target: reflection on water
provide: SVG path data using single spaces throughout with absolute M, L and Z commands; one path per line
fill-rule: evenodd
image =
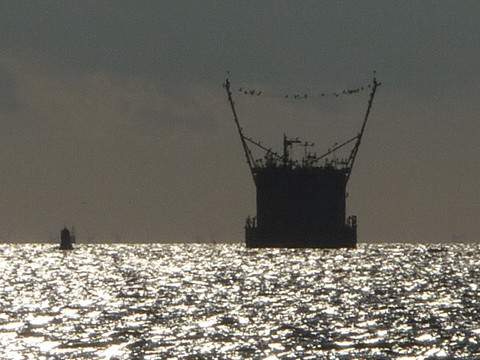
M 147 359 L 170 358 L 259 358 L 309 359 L 392 358 L 480 358 L 480 246 L 456 246 L 370 245 L 351 250 L 247 250 L 240 246 L 221 245 L 80 245 L 72 252 L 66 253 L 56 250 L 50 245 L 0 245 L 0 359 L 23 359 L 28 353 L 33 359 L 52 358 Z

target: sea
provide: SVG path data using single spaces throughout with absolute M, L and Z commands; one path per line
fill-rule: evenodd
M 361 245 L 355 250 L 288 249 L 247 249 L 241 245 L 204 245 L 196 244 L 174 245 L 94 245 L 80 244 L 72 251 L 62 251 L 52 244 L 1 244 L 0 249 L 0 359 L 480 359 L 480 245 Z

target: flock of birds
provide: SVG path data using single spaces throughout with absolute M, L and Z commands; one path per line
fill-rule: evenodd
M 362 92 L 371 87 L 370 83 L 369 85 L 356 88 L 352 89 L 345 89 L 341 91 L 335 92 L 322 93 L 318 96 L 323 97 L 336 97 L 356 94 Z M 237 89 L 240 94 L 252 96 L 258 96 L 265 95 L 265 91 L 250 88 L 246 87 L 241 87 Z M 293 94 L 285 94 L 281 96 L 271 95 L 269 96 L 278 97 L 282 97 L 286 99 L 301 100 L 306 100 L 313 95 L 306 93 L 295 93 Z

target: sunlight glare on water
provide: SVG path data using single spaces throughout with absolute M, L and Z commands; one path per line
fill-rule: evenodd
M 464 245 L 362 245 L 356 250 L 249 250 L 237 245 L 79 245 L 73 252 L 62 252 L 49 245 L 0 245 L 0 358 L 71 359 L 190 358 L 195 355 L 205 358 L 338 359 L 364 358 L 375 359 L 397 358 L 402 359 L 480 358 L 480 301 L 478 285 L 480 281 L 480 247 Z

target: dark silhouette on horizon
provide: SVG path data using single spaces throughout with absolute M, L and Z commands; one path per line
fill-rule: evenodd
M 346 187 L 356 159 L 377 88 L 380 84 L 374 74 L 369 100 L 362 126 L 358 134 L 340 144 L 335 143 L 333 147 L 320 156 L 307 150 L 315 144 L 308 142 L 304 142 L 297 138 L 289 138 L 284 133 L 283 144 L 283 153 L 279 154 L 264 146 L 259 142 L 244 135 L 243 129 L 240 125 L 232 95 L 230 79 L 226 79 L 224 85 L 247 162 L 256 187 L 256 201 L 257 215 L 246 219 L 245 232 L 246 246 L 250 248 L 275 247 L 286 248 L 355 248 L 357 243 L 357 216 L 346 217 Z M 347 158 L 341 160 L 328 158 L 332 153 L 350 144 L 354 145 Z M 303 159 L 295 160 L 291 157 L 291 148 L 296 145 L 304 147 Z M 257 159 L 253 156 L 249 144 L 261 149 L 265 154 L 263 158 Z M 323 164 L 318 163 L 323 159 Z
M 63 250 L 73 250 L 73 243 L 75 240 L 74 235 L 72 235 L 69 229 L 65 226 L 61 231 L 60 236 L 61 241 L 60 242 L 60 249 Z

